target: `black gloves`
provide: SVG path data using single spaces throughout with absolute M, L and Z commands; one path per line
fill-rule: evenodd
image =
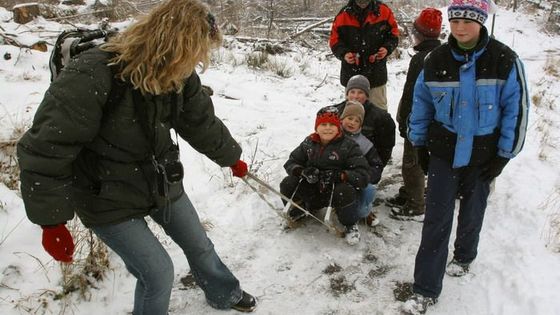
M 481 176 L 480 176 L 482 180 L 486 181 L 490 181 L 494 179 L 496 177 L 501 174 L 502 171 L 506 165 L 509 161 L 509 159 L 500 156 L 496 156 L 491 160 L 484 166 L 482 168 Z
M 407 139 L 407 124 L 405 123 L 398 125 L 399 134 L 402 138 Z
M 310 184 L 314 184 L 319 183 L 319 187 L 321 191 L 325 191 L 326 189 L 330 189 L 333 184 L 337 183 L 342 182 L 345 175 L 344 171 L 336 170 L 325 170 L 321 171 L 315 167 L 309 167 L 303 168 L 301 167 L 293 168 L 292 175 L 296 176 L 300 176 L 306 180 Z
M 429 152 L 426 146 L 417 146 L 416 149 L 418 159 L 418 163 L 420 166 L 425 175 L 427 175 L 428 174 L 429 162 L 430 159 Z
M 343 181 L 343 176 L 346 174 L 342 171 L 336 170 L 324 170 L 326 171 L 321 171 L 319 175 L 319 190 L 322 192 L 332 189 L 333 184 L 335 184 Z
M 306 179 L 307 182 L 311 184 L 314 184 L 318 182 L 320 173 L 319 170 L 315 167 L 308 167 L 304 169 L 303 169 L 301 173 L 301 176 Z

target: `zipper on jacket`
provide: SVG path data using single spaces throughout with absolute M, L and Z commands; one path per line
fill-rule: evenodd
M 452 122 L 455 108 L 454 96 L 454 92 L 452 90 L 451 97 L 450 112 L 449 116 L 450 122 Z

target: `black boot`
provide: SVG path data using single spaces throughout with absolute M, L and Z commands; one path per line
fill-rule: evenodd
M 243 292 L 242 297 L 240 301 L 236 304 L 232 306 L 232 309 L 234 309 L 241 312 L 252 312 L 255 310 L 257 303 L 257 299 L 251 295 L 244 291 Z

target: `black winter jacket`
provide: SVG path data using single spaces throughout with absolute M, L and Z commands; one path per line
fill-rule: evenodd
M 358 145 L 352 140 L 342 135 L 334 139 L 325 146 L 321 145 L 318 135 L 315 133 L 305 138 L 305 139 L 296 149 L 292 151 L 288 160 L 283 166 L 289 175 L 293 175 L 294 169 L 301 167 L 315 167 L 321 171 L 332 170 L 346 173 L 347 182 L 356 188 L 365 188 L 369 181 L 369 166 Z
M 407 121 L 412 109 L 414 87 L 417 79 L 424 66 L 424 60 L 428 53 L 441 44 L 440 40 L 434 39 L 428 39 L 430 40 L 425 40 L 413 47 L 417 53 L 411 58 L 408 69 L 406 80 L 401 98 L 400 100 L 396 118 L 399 129 L 399 134 L 406 139 L 407 129 Z
M 134 104 L 131 88 L 127 89 L 122 98 L 113 108 L 106 108 L 106 104 L 113 82 L 112 74 L 107 64 L 110 54 L 95 48 L 83 53 L 65 68 L 59 77 L 50 85 L 35 115 L 33 126 L 24 135 L 18 145 L 18 155 L 21 172 L 21 191 L 29 220 L 40 225 L 52 225 L 70 220 L 77 213 L 85 226 L 91 226 L 118 223 L 130 218 L 147 216 L 155 205 L 155 172 L 151 161 L 152 151 L 159 161 L 172 149 L 171 127 L 195 149 L 221 166 L 232 166 L 240 156 L 241 149 L 221 120 L 215 116 L 211 99 L 201 88 L 199 77 L 194 73 L 187 79 L 182 92 L 157 96 L 149 95 L 141 98 L 143 104 Z M 145 106 L 150 125 L 154 127 L 155 142 L 151 143 L 144 133 L 138 110 L 139 106 Z
M 358 8 L 354 0 L 350 0 L 346 6 L 342 8 L 335 18 L 332 27 L 330 36 L 329 45 L 333 53 L 341 62 L 340 81 L 343 86 L 346 86 L 349 79 L 356 74 L 361 74 L 368 78 L 372 88 L 386 84 L 387 80 L 387 69 L 386 64 L 387 56 L 382 60 L 371 63 L 367 60 L 369 56 L 377 53 L 380 47 L 386 47 L 388 57 L 398 45 L 398 37 L 399 33 L 396 21 L 390 8 L 380 1 L 372 1 L 368 7 L 364 9 Z M 359 53 L 359 64 L 348 64 L 344 59 L 344 55 L 349 52 Z

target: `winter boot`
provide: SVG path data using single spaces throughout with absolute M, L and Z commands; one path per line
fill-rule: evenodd
M 452 277 L 461 277 L 465 275 L 470 272 L 469 271 L 470 263 L 462 263 L 454 259 L 452 261 L 448 263 L 446 270 L 446 274 Z
M 367 227 L 368 226 L 373 227 L 379 224 L 380 222 L 380 221 L 375 214 L 372 209 L 372 211 L 370 211 L 368 215 L 365 219 Z
M 406 202 L 404 206 L 399 208 L 395 207 L 391 208 L 391 217 L 398 220 L 411 220 L 421 222 L 423 221 L 424 217 L 425 210 L 422 208 L 423 209 L 418 209 L 410 207 Z
M 241 300 L 236 304 L 231 307 L 231 308 L 241 312 L 252 312 L 255 310 L 257 303 L 257 299 L 253 296 L 244 291 L 243 291 Z
M 287 212 L 289 222 L 294 223 L 299 220 L 305 217 L 306 213 L 302 210 L 292 205 Z M 305 208 L 305 203 L 302 201 L 297 201 L 296 204 L 300 206 Z
M 393 197 L 386 199 L 385 202 L 388 206 L 393 207 L 400 208 L 404 206 L 407 201 L 407 198 L 406 198 L 399 193 Z
M 428 307 L 433 305 L 438 302 L 436 298 L 422 296 L 422 295 L 415 293 L 403 304 L 402 309 L 402 313 L 412 315 L 425 314 Z
M 346 226 L 346 233 L 345 238 L 348 244 L 351 245 L 355 245 L 359 243 L 360 237 L 359 229 L 357 224 L 353 224 L 353 225 Z

